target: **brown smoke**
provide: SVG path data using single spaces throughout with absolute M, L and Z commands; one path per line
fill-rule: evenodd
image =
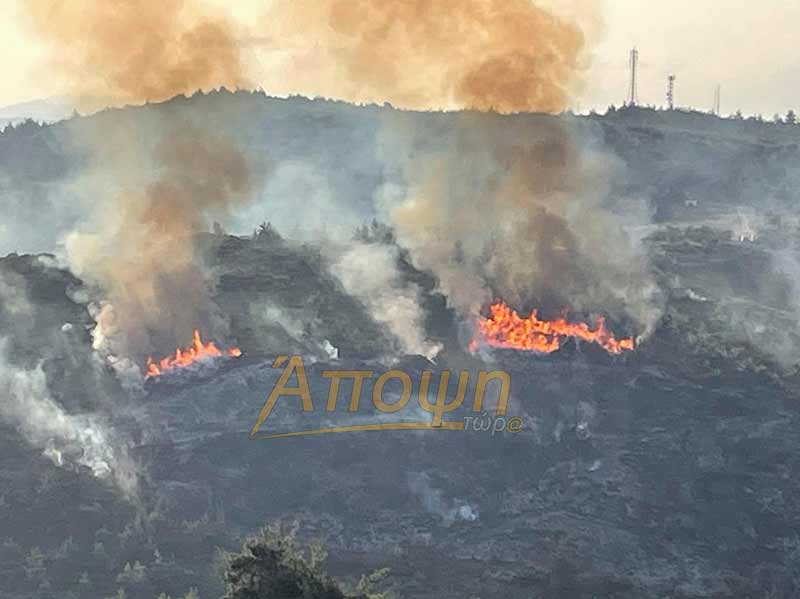
M 385 116 L 384 125 L 405 140 L 394 156 L 390 134 L 382 146 L 390 162 L 401 161 L 409 190 L 405 200 L 388 211 L 400 238 L 419 266 L 435 273 L 452 306 L 471 316 L 496 294 L 525 309 L 534 305 L 610 311 L 648 327 L 652 321 L 649 274 L 643 259 L 605 203 L 621 172 L 603 152 L 592 149 L 593 135 L 574 133 L 567 121 L 543 117 L 460 114 L 453 128 L 415 131 L 420 122 L 397 113 Z M 363 102 L 391 102 L 402 107 L 423 109 L 466 108 L 504 113 L 563 111 L 578 87 L 588 63 L 587 39 L 597 30 L 597 3 L 584 2 L 573 20 L 557 15 L 540 0 L 412 0 L 385 2 L 370 0 L 277 0 L 266 24 L 273 35 L 266 44 L 281 52 L 293 90 Z
M 221 86 L 232 88 L 242 87 L 248 84 L 236 38 L 233 24 L 222 16 L 203 11 L 182 0 L 115 0 L 107 1 L 85 0 L 27 0 L 27 4 L 36 32 L 53 46 L 53 64 L 65 75 L 75 95 L 89 106 L 98 102 L 123 103 L 164 100 L 181 93 Z
M 191 337 L 192 331 L 199 326 L 214 326 L 218 313 L 209 297 L 209 284 L 205 270 L 196 254 L 193 236 L 199 231 L 208 230 L 211 219 L 223 217 L 229 209 L 247 193 L 250 181 L 247 163 L 236 147 L 226 140 L 185 125 L 180 134 L 166 137 L 156 149 L 153 158 L 158 167 L 158 177 L 140 190 L 125 190 L 109 200 L 96 217 L 94 230 L 74 233 L 67 238 L 68 257 L 76 272 L 91 282 L 98 283 L 105 291 L 121 323 L 127 349 L 142 351 L 149 347 L 148 333 L 162 333 L 169 344 Z
M 606 154 L 590 129 L 547 116 L 496 117 L 466 115 L 437 149 L 410 157 L 404 168 L 411 187 L 408 197 L 390 212 L 401 243 L 410 249 L 416 264 L 435 273 L 450 304 L 466 315 L 473 315 L 494 299 L 503 299 L 524 310 L 536 307 L 558 311 L 565 308 L 591 313 L 597 311 L 637 323 L 639 332 L 648 332 L 659 312 L 657 301 L 653 296 L 654 284 L 644 255 L 623 230 L 623 221 L 610 206 L 624 177 L 623 168 Z M 396 125 L 413 136 L 418 135 L 408 126 Z
M 502 112 L 531 111 L 555 112 L 564 108 L 584 66 L 584 34 L 581 28 L 528 0 L 276 0 L 264 21 L 270 36 L 264 44 L 278 56 L 291 87 L 287 92 L 335 97 L 358 102 L 390 102 L 406 108 L 425 109 L 464 107 Z M 586 19 L 594 19 L 593 11 L 585 11 Z
M 202 118 L 185 118 L 151 110 L 138 121 L 143 127 L 131 126 L 124 116 L 103 115 L 101 126 L 91 122 L 81 129 L 82 139 L 92 154 L 94 168 L 84 174 L 84 181 L 99 182 L 98 188 L 86 185 L 83 190 L 91 207 L 90 218 L 66 239 L 68 257 L 77 273 L 100 288 L 113 307 L 114 329 L 119 335 L 113 353 L 142 352 L 175 347 L 190 338 L 194 328 L 220 325 L 209 291 L 210 281 L 195 246 L 196 233 L 207 230 L 212 219 L 222 217 L 234 203 L 246 197 L 250 184 L 247 160 L 233 142 L 208 129 Z M 244 63 L 231 20 L 179 0 L 112 0 L 32 0 L 27 3 L 35 30 L 53 47 L 53 61 L 85 106 L 164 100 L 181 93 L 221 86 L 233 88 L 247 85 Z
M 389 164 L 401 162 L 408 186 L 408 197 L 388 211 L 402 244 L 409 248 L 417 265 L 435 273 L 450 303 L 464 314 L 473 315 L 496 294 L 524 309 L 533 305 L 607 311 L 636 321 L 646 330 L 653 323 L 652 286 L 645 260 L 605 204 L 621 171 L 601 150 L 592 149 L 593 134 L 577 134 L 565 120 L 537 117 L 460 114 L 452 128 L 418 130 L 419 120 L 391 112 L 383 118 L 385 127 L 393 132 L 380 144 Z M 276 0 L 265 24 L 272 36 L 266 39 L 294 92 L 336 97 L 359 102 L 390 102 L 401 107 L 421 109 L 466 108 L 504 113 L 563 111 L 578 87 L 590 56 L 587 41 L 598 31 L 597 2 L 583 1 L 572 19 L 556 15 L 549 0 Z M 395 154 L 392 147 L 397 135 L 404 140 Z

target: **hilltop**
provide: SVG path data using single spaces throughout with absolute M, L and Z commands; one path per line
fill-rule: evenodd
M 708 114 L 633 108 L 589 116 L 525 114 L 505 115 L 469 112 L 418 112 L 397 110 L 389 106 L 356 106 L 342 102 L 298 97 L 279 99 L 256 93 L 223 91 L 173 99 L 164 103 L 114 109 L 43 126 L 28 122 L 0 133 L 0 205 L 14 229 L 0 229 L 0 251 L 47 251 L 64 231 L 72 227 L 83 209 L 71 181 L 88 159 L 79 140 L 104 135 L 113 125 L 145 137 L 157 131 L 163 119 L 203 119 L 215 130 L 229 134 L 242 145 L 258 172 L 269 173 L 259 197 L 269 198 L 269 209 L 261 200 L 239 214 L 230 225 L 234 232 L 246 232 L 263 220 L 270 220 L 284 232 L 325 226 L 333 230 L 352 227 L 373 217 L 376 198 L 402 183 L 402 173 L 386 164 L 399 164 L 407 153 L 433 150 L 452 139 L 465 120 L 497 136 L 512 136 L 537 125 L 564 127 L 570 134 L 597 140 L 622 169 L 613 179 L 621 194 L 646 200 L 654 223 L 713 219 L 742 209 L 779 214 L 797 202 L 800 126 L 720 118 Z M 303 195 L 305 211 L 300 221 L 292 199 L 298 193 Z

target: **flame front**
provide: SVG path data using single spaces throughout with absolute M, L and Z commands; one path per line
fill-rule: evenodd
M 240 348 L 233 348 L 222 351 L 213 342 L 203 343 L 199 330 L 195 330 L 193 336 L 193 345 L 185 349 L 178 348 L 173 356 L 163 358 L 157 362 L 148 356 L 146 379 L 157 377 L 168 371 L 187 367 L 201 360 L 217 358 L 224 356 L 237 357 L 242 355 Z
M 528 318 L 521 317 L 504 302 L 500 301 L 491 306 L 490 317 L 479 319 L 478 328 L 481 339 L 472 341 L 469 349 L 474 352 L 482 342 L 492 347 L 549 353 L 558 350 L 563 342 L 569 338 L 573 338 L 597 344 L 611 354 L 620 354 L 634 349 L 634 341 L 633 337 L 617 340 L 611 331 L 606 328 L 605 319 L 601 317 L 596 320 L 596 329 L 591 329 L 586 323 L 569 323 L 563 316 L 554 320 L 539 320 L 537 310 L 533 310 Z

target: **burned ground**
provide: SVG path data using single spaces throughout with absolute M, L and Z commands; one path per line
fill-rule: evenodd
M 350 298 L 337 296 L 335 285 L 310 257 L 311 247 L 281 241 L 269 244 L 231 237 L 210 240 L 219 273 L 218 300 L 231 311 L 232 336 L 240 342 L 245 357 L 210 371 L 149 383 L 132 413 L 121 414 L 116 426 L 134 439 L 133 454 L 147 472 L 139 501 L 128 504 L 84 471 L 63 471 L 31 451 L 9 430 L 3 440 L 3 587 L 20 597 L 43 596 L 44 587 L 81 596 L 104 596 L 124 587 L 131 597 L 183 592 L 194 586 L 213 597 L 221 589 L 211 567 L 217 547 L 234 548 L 240 538 L 269 520 L 298 521 L 301 538 L 320 538 L 328 545 L 331 571 L 345 577 L 388 565 L 401 596 L 566 596 L 683 596 L 742 597 L 771 587 L 788 597 L 796 590 L 797 506 L 798 387 L 790 373 L 742 339 L 732 338 L 711 318 L 725 299 L 692 300 L 675 288 L 660 328 L 631 355 L 613 358 L 588 346 L 567 348 L 546 358 L 504 351 L 493 357 L 512 373 L 512 412 L 526 418 L 526 430 L 518 435 L 469 432 L 367 433 L 319 438 L 250 441 L 247 434 L 278 374 L 269 364 L 278 348 L 264 341 L 244 306 L 267 299 L 277 305 L 296 294 L 318 303 L 316 314 L 338 313 L 340 327 L 327 334 L 347 357 L 335 365 L 322 361 L 308 367 L 316 402 L 327 396 L 327 383 L 320 374 L 327 367 L 386 369 L 385 365 L 360 358 L 370 319 Z M 86 330 L 89 325 L 65 292 L 78 281 L 32 257 L 9 257 L 1 264 L 25 279 L 41 322 L 72 321 Z M 652 240 L 662 274 L 689 278 L 696 264 L 686 246 L 701 255 L 758 254 L 759 248 L 676 235 L 672 241 Z M 436 368 L 461 367 L 470 359 L 451 337 L 449 346 Z M 303 428 L 303 415 L 289 410 L 271 427 Z M 730 276 L 725 260 L 708 260 L 707 278 Z M 80 380 L 59 379 L 59 398 L 78 394 Z M 44 552 L 44 573 L 30 567 L 33 546 Z M 432 366 L 424 361 L 407 359 L 401 366 L 413 373 Z M 139 561 L 145 573 L 125 578 L 123 566 Z M 475 521 L 456 515 L 463 504 L 475 509 Z M 137 440 L 138 422 L 155 423 Z

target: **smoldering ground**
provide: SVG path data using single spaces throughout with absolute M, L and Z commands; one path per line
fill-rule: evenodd
M 96 413 L 69 413 L 52 398 L 48 390 L 46 375 L 40 365 L 31 370 L 16 368 L 8 363 L 6 357 L 6 340 L 0 340 L 0 388 L 2 395 L 0 406 L 0 418 L 4 424 L 14 427 L 30 445 L 58 466 L 67 468 L 86 467 L 98 478 L 110 480 L 124 496 L 133 499 L 137 493 L 138 481 L 138 468 L 128 456 L 126 446 L 103 418 Z
M 89 319 L 84 310 L 65 296 L 46 302 L 41 301 L 42 291 L 76 283 L 67 273 L 46 260 L 29 257 L 20 257 L 14 260 L 7 259 L 0 270 L 0 374 L 0 425 L 15 429 L 28 444 L 59 467 L 75 469 L 85 467 L 96 477 L 110 482 L 128 499 L 135 499 L 138 489 L 138 469 L 127 453 L 129 438 L 113 428 L 111 417 L 127 410 L 114 383 L 94 368 L 91 352 L 84 342 Z

